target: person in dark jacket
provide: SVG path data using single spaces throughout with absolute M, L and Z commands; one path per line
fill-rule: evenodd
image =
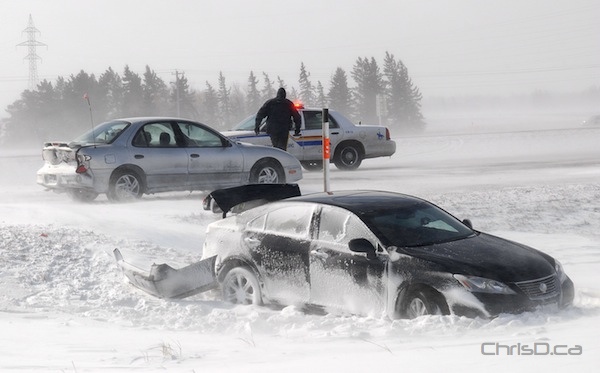
M 300 136 L 301 119 L 300 115 L 291 101 L 286 98 L 286 92 L 284 88 L 279 88 L 275 98 L 267 100 L 259 110 L 256 116 L 255 125 L 255 134 L 258 135 L 261 122 L 266 116 L 266 131 L 269 135 L 273 146 L 283 150 L 287 150 L 289 131 L 291 127 L 292 119 L 295 125 L 295 131 L 294 136 Z

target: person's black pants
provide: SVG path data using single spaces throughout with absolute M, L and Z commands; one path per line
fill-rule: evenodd
M 283 132 L 285 133 L 274 133 L 270 134 L 271 141 L 273 146 L 274 147 L 287 151 L 287 146 L 289 133 L 287 132 Z

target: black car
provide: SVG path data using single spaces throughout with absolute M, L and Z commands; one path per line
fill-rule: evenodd
M 573 284 L 558 261 L 546 254 L 530 247 L 474 230 L 468 220 L 462 222 L 437 206 L 420 198 L 396 193 L 379 191 L 342 191 L 301 196 L 264 204 L 208 225 L 203 255 L 207 258 L 216 256 L 215 272 L 225 299 L 235 303 L 297 305 L 362 314 L 412 318 L 429 314 L 450 314 L 488 317 L 504 313 L 518 313 L 546 305 L 564 307 L 572 303 L 574 292 Z

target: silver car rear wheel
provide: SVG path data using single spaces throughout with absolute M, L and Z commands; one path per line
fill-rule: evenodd
M 117 172 L 112 176 L 107 196 L 111 201 L 120 202 L 132 201 L 141 197 L 143 193 L 143 185 L 140 176 L 132 171 L 124 170 Z
M 262 302 L 261 292 L 259 283 L 254 273 L 250 269 L 243 267 L 237 267 L 230 270 L 227 274 L 222 284 L 222 289 L 223 299 L 228 302 L 236 304 L 243 304 L 247 305 L 252 304 L 261 304 Z

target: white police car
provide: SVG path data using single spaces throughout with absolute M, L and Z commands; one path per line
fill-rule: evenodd
M 393 155 L 396 150 L 396 143 L 391 139 L 389 129 L 383 126 L 371 125 L 355 125 L 347 118 L 337 111 L 329 110 L 329 126 L 331 161 L 340 169 L 353 170 L 359 167 L 363 159 L 373 158 Z M 323 150 L 323 136 L 322 132 L 323 116 L 323 110 L 316 108 L 305 108 L 301 105 L 297 105 L 302 120 L 300 136 L 292 136 L 293 129 L 290 133 L 287 151 L 298 159 L 304 168 L 308 170 L 317 170 L 322 168 Z M 255 144 L 271 146 L 269 135 L 265 133 L 265 124 L 263 120 L 258 137 L 254 132 L 255 115 L 252 115 L 241 122 L 230 131 L 222 131 L 223 134 L 233 140 Z

